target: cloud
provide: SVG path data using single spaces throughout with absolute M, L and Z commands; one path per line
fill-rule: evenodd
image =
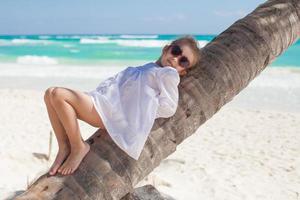
M 214 11 L 213 14 L 221 17 L 243 17 L 247 15 L 247 12 L 243 10 L 230 11 L 220 10 L 216 10 L 218 11 Z

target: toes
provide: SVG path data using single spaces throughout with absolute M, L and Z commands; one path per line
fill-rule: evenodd
M 57 171 L 59 171 L 59 173 L 63 174 L 64 170 L 64 168 L 61 168 Z
M 63 165 L 62 165 L 59 167 L 58 172 L 62 173 L 64 171 L 65 167 L 64 163 Z
M 64 174 L 64 175 L 68 175 L 68 169 L 69 168 L 65 169 Z

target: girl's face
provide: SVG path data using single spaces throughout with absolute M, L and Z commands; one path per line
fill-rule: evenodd
M 160 63 L 161 67 L 170 66 L 176 69 L 181 76 L 185 75 L 187 73 L 187 69 L 191 68 L 192 66 L 196 64 L 196 58 L 193 53 L 192 49 L 187 45 L 182 44 L 184 45 L 166 45 L 163 49 L 162 54 L 160 58 Z

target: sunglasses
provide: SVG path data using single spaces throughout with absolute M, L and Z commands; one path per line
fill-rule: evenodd
M 172 45 L 171 48 L 171 54 L 176 57 L 182 55 L 182 50 L 180 46 L 178 45 Z M 188 69 L 190 64 L 190 63 L 187 57 L 185 56 L 181 56 L 179 60 L 179 65 L 186 69 Z

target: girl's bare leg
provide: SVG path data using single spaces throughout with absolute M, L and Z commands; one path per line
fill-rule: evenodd
M 85 156 L 88 152 L 90 148 L 88 144 L 82 140 L 82 139 L 77 118 L 82 120 L 86 122 L 95 127 L 99 127 L 104 128 L 102 121 L 95 109 L 92 102 L 91 98 L 87 95 L 81 92 L 72 90 L 65 88 L 55 88 L 52 93 L 51 98 L 52 104 L 65 130 L 69 140 L 71 148 L 71 152 L 68 157 L 66 161 L 59 167 L 58 171 L 64 175 L 72 174 L 78 167 L 80 163 Z
M 51 103 L 51 94 L 54 88 L 52 87 L 47 89 L 44 96 L 44 100 L 47 108 L 49 118 L 53 129 L 56 136 L 59 148 L 58 153 L 53 164 L 52 165 L 49 171 L 50 176 L 51 175 L 55 175 L 58 169 L 69 154 L 70 152 L 70 144 L 64 128 L 58 117 L 56 112 L 53 107 Z

